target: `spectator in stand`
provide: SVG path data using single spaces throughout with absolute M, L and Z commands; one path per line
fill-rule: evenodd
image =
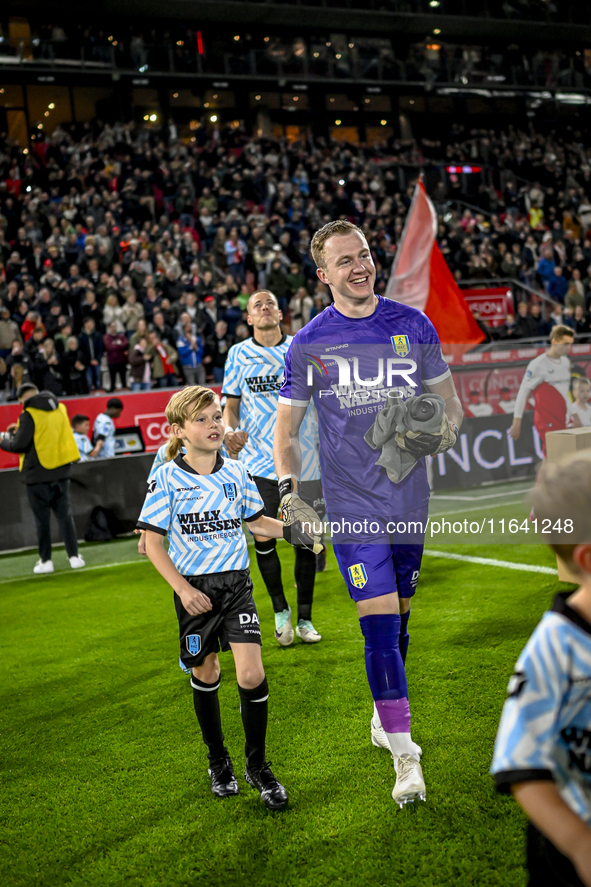
M 35 354 L 41 347 L 43 342 L 46 337 L 43 329 L 38 327 L 34 330 L 32 335 L 26 343 L 25 349 L 33 359 Z
M 550 329 L 548 324 L 543 319 L 541 303 L 533 303 L 530 308 L 530 316 L 533 322 L 532 325 L 532 329 L 535 322 L 536 330 L 532 335 L 539 336 L 545 339 L 549 333 Z
M 151 383 L 152 379 L 151 366 L 152 357 L 148 351 L 148 340 L 146 336 L 141 336 L 134 344 L 129 353 L 129 357 L 131 381 L 131 391 L 147 391 L 151 389 Z
M 138 341 L 143 338 L 148 339 L 148 326 L 145 318 L 141 318 L 138 322 L 136 330 L 129 340 L 129 344 L 130 348 L 134 348 Z
M 547 290 L 552 299 L 561 303 L 564 303 L 566 294 L 568 288 L 568 284 L 565 278 L 564 279 L 562 268 L 556 265 L 547 286 Z
M 15 341 L 22 343 L 23 340 L 18 326 L 16 322 L 10 318 L 10 310 L 8 306 L 2 305 L 0 312 L 0 358 L 4 358 L 11 352 L 12 346 Z
M 228 351 L 233 343 L 228 334 L 228 327 L 225 321 L 221 320 L 215 324 L 215 329 L 214 334 L 207 339 L 205 344 L 203 362 L 206 368 L 206 371 L 211 373 L 215 383 L 219 384 L 223 383 L 225 361 L 226 361 Z
M 26 318 L 21 327 L 21 332 L 26 344 L 32 336 L 35 330 L 41 330 L 45 336 L 46 331 L 38 312 L 32 310 L 27 312 Z
M 40 348 L 32 355 L 33 366 L 32 367 L 34 383 L 40 391 L 50 391 L 59 397 L 63 396 L 64 392 L 62 377 L 61 361 L 56 349 L 53 339 L 45 339 L 42 343 Z
M 117 333 L 124 333 L 125 327 L 123 309 L 119 303 L 118 298 L 114 293 L 107 297 L 105 306 L 103 310 L 103 324 L 105 328 L 109 329 L 113 323 L 115 323 Z
M 521 339 L 534 337 L 537 333 L 537 325 L 529 314 L 527 302 L 522 301 L 518 305 L 518 311 L 515 326 L 515 338 Z
M 95 328 L 95 320 L 89 316 L 84 319 L 82 326 L 82 330 L 78 336 L 79 346 L 86 368 L 86 377 L 88 390 L 91 391 L 102 389 L 102 383 L 100 363 L 104 348 L 102 338 Z
M 250 337 L 249 329 L 246 323 L 239 323 L 236 328 L 234 340 L 234 344 L 244 341 Z
M 537 273 L 545 288 L 547 289 L 556 268 L 556 263 L 553 254 L 553 250 L 549 247 L 545 247 L 541 257 L 539 260 L 537 268 Z
M 146 290 L 146 296 L 143 302 L 144 314 L 147 323 L 152 323 L 154 312 L 158 310 L 161 304 L 162 299 L 158 294 L 154 286 L 148 286 Z
M 177 340 L 176 345 L 182 370 L 185 380 L 188 385 L 205 385 L 206 379 L 205 369 L 202 363 L 204 352 L 203 343 L 199 335 L 193 332 L 191 321 L 188 320 Z
M 573 279 L 569 283 L 564 302 L 565 307 L 574 310 L 577 306 L 581 306 L 584 310 L 585 304 L 585 296 L 581 281 Z
M 85 293 L 80 308 L 81 323 L 83 324 L 86 318 L 92 318 L 95 324 L 96 329 L 103 329 L 103 313 L 99 305 L 95 292 L 89 288 Z
M 565 308 L 563 311 L 563 324 L 573 330 L 573 334 L 576 330 L 576 324 L 574 318 L 574 311 L 570 308 Z
M 177 373 L 177 367 L 178 355 L 175 349 L 161 339 L 160 335 L 155 329 L 149 332 L 149 348 L 148 353 L 151 358 L 152 376 L 158 388 L 174 387 L 178 384 Z
M 591 333 L 591 316 L 585 312 L 583 307 L 581 305 L 577 305 L 574 310 L 574 316 L 575 330 L 578 336 L 588 337 Z
M 515 331 L 515 318 L 512 313 L 508 313 L 503 324 L 495 329 L 493 333 L 493 338 L 500 340 L 510 340 L 516 338 Z
M 121 387 L 125 389 L 126 385 L 127 355 L 128 353 L 128 341 L 125 335 L 118 330 L 117 321 L 113 320 L 109 326 L 107 333 L 103 338 L 103 342 L 107 357 L 107 361 L 110 378 L 110 392 L 115 391 L 117 375 L 119 378 Z
M 154 313 L 152 328 L 159 334 L 161 340 L 167 344 L 172 348 L 174 348 L 175 342 L 175 338 L 172 330 L 165 321 L 164 315 L 160 310 Z
M 288 300 L 291 295 L 291 291 L 289 285 L 286 273 L 283 269 L 280 259 L 275 258 L 271 264 L 270 270 L 266 276 L 266 288 L 275 294 L 281 311 L 286 315 L 288 308 Z
M 60 327 L 59 332 L 55 335 L 54 340 L 58 354 L 61 356 L 65 351 L 67 346 L 67 340 L 72 334 L 72 325 L 69 321 L 65 321 Z
M 553 303 L 553 308 L 548 320 L 549 325 L 550 329 L 555 326 L 563 324 L 563 311 L 562 306 L 558 303 Z
M 139 320 L 144 318 L 144 309 L 141 303 L 137 302 L 137 296 L 135 290 L 130 289 L 125 292 L 125 303 L 122 308 L 122 319 L 125 329 L 126 336 L 130 339 L 134 332 L 136 331 Z
M 244 280 L 244 274 L 247 249 L 244 241 L 239 238 L 238 229 L 234 226 L 230 231 L 229 237 L 224 244 L 224 250 L 226 257 L 226 262 L 230 273 L 236 282 L 242 283 Z
M 88 394 L 88 389 L 86 377 L 86 373 L 87 367 L 84 361 L 84 356 L 79 347 L 77 336 L 70 336 L 67 341 L 67 347 L 62 357 L 60 365 L 64 389 L 67 395 L 71 396 Z

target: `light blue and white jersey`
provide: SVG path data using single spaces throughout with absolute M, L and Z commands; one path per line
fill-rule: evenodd
M 199 475 L 179 455 L 174 461 L 165 463 L 158 468 L 148 485 L 148 492 L 138 522 L 138 528 L 168 534 L 169 544 L 168 554 L 179 573 L 187 577 L 245 569 L 250 565 L 247 542 L 242 526 L 242 520 L 254 520 L 264 513 L 264 505 L 256 486 L 243 464 L 237 461 L 225 460 L 218 454 L 213 474 Z
M 96 458 L 110 458 L 115 456 L 115 425 L 111 417 L 105 413 L 101 413 L 96 417 L 93 429 L 93 442 L 95 445 L 99 437 L 104 438 L 104 444 Z
M 148 483 L 152 480 L 157 469 L 163 464 L 167 464 L 168 460 L 166 458 L 166 451 L 168 446 L 168 442 L 158 448 L 147 479 Z M 182 449 L 180 453 L 184 454 L 184 449 Z
M 277 480 L 273 457 L 273 442 L 279 393 L 282 384 L 285 366 L 285 356 L 292 340 L 291 336 L 284 336 L 278 345 L 267 347 L 250 338 L 231 347 L 226 360 L 222 390 L 224 396 L 240 397 L 240 430 L 248 432 L 248 440 L 240 454 L 240 458 L 253 476 Z M 304 419 L 299 434 L 302 453 L 302 469 L 300 476 L 303 481 L 320 478 L 317 443 L 313 440 L 313 415 L 310 409 Z
M 89 453 L 92 451 L 93 447 L 87 435 L 83 434 L 79 432 L 73 431 L 73 436 L 80 455 L 80 461 L 89 461 Z
M 498 789 L 507 792 L 514 783 L 535 780 L 553 780 L 563 800 L 575 813 L 591 827 L 591 625 L 567 604 L 569 593 L 555 596 L 552 610 L 544 615 L 519 658 L 508 688 L 509 696 L 505 703 L 497 736 L 491 770 Z

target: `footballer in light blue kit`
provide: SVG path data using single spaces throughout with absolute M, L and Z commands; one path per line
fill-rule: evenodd
M 285 360 L 292 338 L 283 334 L 281 327 L 282 315 L 274 294 L 266 289 L 252 294 L 248 302 L 248 320 L 253 329 L 253 337 L 231 347 L 225 365 L 222 393 L 226 398 L 224 417 L 227 425 L 226 446 L 231 455 L 238 456 L 253 477 L 265 504 L 265 514 L 276 517 L 280 503 L 279 484 L 273 460 L 273 440 L 279 394 L 284 374 Z M 281 646 L 290 646 L 294 639 L 291 612 L 283 587 L 280 562 L 276 549 L 276 540 L 255 537 L 255 554 L 264 583 L 272 600 L 275 617 L 275 636 Z M 295 634 L 305 643 L 318 643 L 322 637 L 311 622 L 316 571 L 323 568 L 324 551 L 318 555 L 319 563 L 312 551 L 298 546 L 295 553 L 294 575 L 297 589 L 297 619 Z M 316 511 L 318 521 L 324 516 L 324 502 L 320 480 L 318 449 L 317 416 L 311 404 L 300 428 L 302 463 L 299 475 L 300 495 Z
M 544 615 L 520 656 L 510 681 L 496 740 L 491 770 L 499 792 L 512 793 L 529 818 L 527 853 L 530 887 L 578 887 L 591 885 L 591 453 L 587 450 L 575 454 L 564 461 L 545 464 L 532 495 L 533 507 L 538 521 L 552 528 L 551 546 L 573 572 L 579 574 L 581 585 L 578 591 L 556 594 L 551 610 Z
M 209 774 L 214 794 L 222 798 L 239 792 L 238 785 L 222 731 L 218 694 L 221 671 L 217 652 L 231 649 L 234 656 L 246 743 L 245 779 L 258 790 L 267 808 L 277 810 L 287 806 L 287 794 L 264 759 L 269 689 L 261 658 L 261 631 L 252 592 L 247 541 L 242 526 L 243 519 L 262 537 L 288 537 L 281 522 L 263 515 L 263 503 L 254 482 L 242 462 L 223 459 L 219 452 L 223 442 L 224 426 L 219 398 L 209 389 L 194 385 L 174 394 L 165 411 L 171 429 L 167 461 L 153 472 L 137 526 L 144 531 L 147 556 L 173 589 L 179 628 L 181 662 L 192 671 L 191 683 L 195 711 L 208 752 Z M 168 535 L 168 552 L 163 544 Z
M 365 665 L 374 703 L 371 731 L 373 744 L 391 749 L 397 778 L 392 797 L 400 804 L 426 796 L 420 760 L 421 750 L 411 739 L 409 702 L 404 663 L 407 651 L 410 599 L 415 592 L 421 564 L 429 494 L 424 456 L 452 447 L 462 418 L 462 409 L 434 327 L 421 311 L 374 294 L 376 270 L 363 232 L 347 220 L 328 223 L 313 236 L 312 249 L 319 279 L 329 287 L 335 301 L 296 334 L 286 357 L 285 379 L 280 393 L 274 447 L 275 460 L 285 514 L 305 511 L 291 479 L 299 464 L 298 429 L 312 399 L 318 414 L 321 479 L 336 557 L 351 598 L 355 601 L 365 642 Z M 403 400 L 427 392 L 441 395 L 446 405 L 440 433 L 417 437 L 413 455 L 417 460 L 402 481 L 394 484 L 365 438 L 392 391 Z
M 113 458 L 115 455 L 115 437 L 116 429 L 114 420 L 120 416 L 123 410 L 123 402 L 118 398 L 109 398 L 105 412 L 99 414 L 96 418 L 94 423 L 92 439 L 93 445 L 97 452 L 96 458 Z
M 77 413 L 72 419 L 72 426 L 73 436 L 80 455 L 80 461 L 84 462 L 94 458 L 96 454 L 95 450 L 88 436 L 90 422 L 89 417 Z

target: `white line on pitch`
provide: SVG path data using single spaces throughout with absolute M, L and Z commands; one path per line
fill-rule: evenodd
M 528 488 L 493 494 L 488 494 L 473 496 L 467 496 L 439 494 L 435 494 L 431 497 L 431 501 L 445 500 L 464 501 L 475 501 L 492 499 L 497 498 L 505 498 L 508 496 L 523 495 L 530 491 L 531 487 Z
M 12 578 L 4 579 L 0 580 L 0 584 L 4 584 L 17 581 L 25 580 L 39 580 L 43 578 L 58 575 L 62 576 L 64 575 L 82 571 L 81 575 L 89 571 L 136 564 L 142 566 L 149 563 L 148 559 L 142 560 L 137 560 L 131 561 L 90 565 L 75 571 L 71 569 L 60 569 L 56 570 L 52 573 L 40 574 L 29 574 L 25 576 L 16 576 Z
M 540 573 L 556 576 L 558 571 L 553 568 L 539 565 L 535 565 L 511 562 L 488 558 L 457 554 L 449 552 L 444 552 L 439 550 L 425 549 L 424 556 L 429 556 L 461 561 L 486 566 L 492 566 L 521 571 Z
M 486 510 L 505 507 L 508 504 L 503 501 L 498 503 L 489 503 L 476 507 L 458 509 L 450 511 L 440 512 L 438 511 L 429 516 L 436 519 L 438 518 L 454 515 L 461 515 L 474 512 L 481 512 L 486 509 Z M 518 505 L 520 503 L 514 503 L 514 505 Z

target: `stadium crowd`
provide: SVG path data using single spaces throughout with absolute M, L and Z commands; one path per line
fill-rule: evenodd
M 309 250 L 311 235 L 329 219 L 347 217 L 365 230 L 378 270 L 377 291 L 383 293 L 412 194 L 412 183 L 401 188 L 400 170 L 443 169 L 446 164 L 481 163 L 485 171 L 477 190 L 466 193 L 465 176 L 442 176 L 430 191 L 439 213 L 438 243 L 457 280 L 512 278 L 543 294 L 520 303 L 502 327 L 485 334 L 508 339 L 545 337 L 551 324 L 566 323 L 581 337 L 591 332 L 591 149 L 579 133 L 468 132 L 453 128 L 447 141 L 395 141 L 373 146 L 248 138 L 240 127 L 228 126 L 211 133 L 202 128 L 188 144 L 177 139 L 173 123 L 159 129 L 97 124 L 80 130 L 61 128 L 36 140 L 30 154 L 0 141 L 0 387 L 12 395 L 26 380 L 57 394 L 83 394 L 97 389 L 169 387 L 184 382 L 221 381 L 228 347 L 248 337 L 246 301 L 255 288 L 267 287 L 277 295 L 287 329 L 294 333 L 330 302 L 329 290 L 317 278 Z

